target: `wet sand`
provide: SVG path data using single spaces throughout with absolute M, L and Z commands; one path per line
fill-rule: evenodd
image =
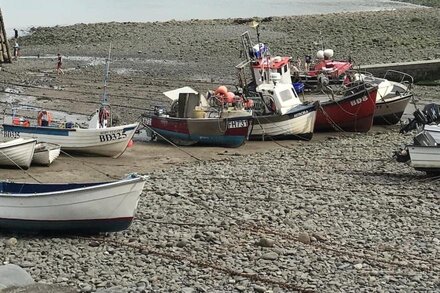
M 22 57 L 17 61 L 3 66 L 0 76 L 0 88 L 18 94 L 0 94 L 2 110 L 11 114 L 11 103 L 35 107 L 35 111 L 21 113 L 31 119 L 36 119 L 36 110 L 43 109 L 58 113 L 59 119 L 65 113 L 84 121 L 98 106 L 103 90 L 104 64 L 111 44 L 110 76 L 108 90 L 113 112 L 119 123 L 131 123 L 139 120 L 142 114 L 157 105 L 168 106 L 169 102 L 161 92 L 188 85 L 203 93 L 223 83 L 233 88 L 236 83 L 234 66 L 240 62 L 240 35 L 248 29 L 255 39 L 255 32 L 248 25 L 249 19 L 173 21 L 161 23 L 121 23 L 81 24 L 65 27 L 35 28 L 31 34 L 20 39 Z M 298 55 L 308 54 L 319 46 L 316 42 L 321 39 L 330 47 L 334 48 L 337 57 L 352 56 L 356 64 L 381 63 L 393 61 L 407 61 L 437 58 L 440 37 L 436 20 L 440 19 L 440 9 L 407 9 L 395 11 L 334 14 L 309 16 L 275 17 L 260 19 L 261 40 L 268 43 L 272 51 L 278 53 Z M 237 150 L 212 147 L 183 147 L 179 149 L 165 143 L 151 143 L 137 142 L 118 159 L 61 155 L 50 167 L 33 166 L 28 170 L 0 169 L 0 176 L 5 179 L 29 181 L 54 182 L 104 181 L 119 178 L 130 172 L 148 173 L 178 165 L 197 161 L 191 154 L 201 160 L 220 160 L 237 156 L 268 152 L 286 145 L 314 144 L 328 137 L 342 137 L 347 134 L 335 133 L 316 134 L 311 142 L 282 141 L 248 142 Z M 417 86 L 413 89 L 418 105 L 438 101 L 438 86 Z M 56 52 L 62 52 L 64 75 L 55 75 Z M 405 118 L 410 117 L 415 107 L 409 105 Z M 375 126 L 370 133 L 384 130 Z M 389 131 L 397 131 L 398 126 L 391 126 Z

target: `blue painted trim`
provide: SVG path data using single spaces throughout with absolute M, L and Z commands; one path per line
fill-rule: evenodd
M 27 183 L 19 183 L 0 181 L 0 193 L 19 194 L 33 194 L 53 192 L 60 191 L 65 191 L 69 190 L 102 185 L 110 182 L 88 183 L 71 183 L 63 184 L 65 183 L 55 184 L 49 184 Z
M 123 132 L 134 130 L 138 127 L 136 126 L 132 126 L 134 127 L 129 127 L 123 128 Z
M 0 218 L 0 231 L 4 231 L 16 233 L 25 233 L 36 234 L 40 233 L 75 234 L 95 234 L 103 232 L 115 232 L 125 230 L 131 225 L 133 219 L 131 216 L 126 218 L 102 219 L 74 220 L 46 221 L 13 219 L 8 219 Z
M 66 129 L 51 127 L 35 127 L 31 126 L 27 127 L 14 125 L 7 124 L 3 124 L 3 127 L 4 131 L 16 132 L 21 133 L 40 134 L 44 135 L 63 136 L 69 136 L 69 132 L 73 131 L 77 131 L 74 129 L 70 129 L 66 128 Z
M 213 145 L 218 146 L 226 146 L 233 147 L 242 145 L 247 138 L 244 136 L 234 136 L 230 135 L 226 136 L 222 135 L 204 136 L 186 134 L 155 128 L 153 127 L 152 129 L 165 137 L 169 139 L 178 139 L 190 142 L 191 141 L 197 142 L 197 143 Z

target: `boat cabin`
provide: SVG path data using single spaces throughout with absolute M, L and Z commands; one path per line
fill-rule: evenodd
M 303 104 L 299 98 L 297 94 L 293 89 L 291 83 L 287 83 L 279 82 L 280 78 L 277 74 L 272 74 L 269 78 L 273 81 L 261 84 L 257 88 L 257 92 L 260 93 L 266 105 L 270 104 L 269 105 L 272 111 L 282 115 L 287 113 L 293 108 L 299 105 Z
M 231 92 L 228 92 L 226 86 L 220 86 L 215 93 L 211 92 L 208 92 L 207 97 L 199 93 L 188 87 L 178 89 L 163 93 L 173 101 L 170 110 L 165 114 L 164 108 L 158 107 L 155 108 L 155 114 L 159 116 L 167 115 L 172 117 L 181 118 L 212 118 L 225 117 L 248 116 L 252 116 L 252 111 L 245 110 L 242 99 Z M 219 92 L 220 88 L 224 88 L 223 92 Z
M 270 82 L 270 75 L 273 73 L 278 73 L 280 77 L 279 82 L 291 84 L 291 78 L 290 65 L 291 57 L 283 57 L 277 56 L 273 58 L 267 57 L 260 58 L 254 61 L 251 65 L 255 77 L 255 81 L 257 86 L 262 84 L 266 82 Z

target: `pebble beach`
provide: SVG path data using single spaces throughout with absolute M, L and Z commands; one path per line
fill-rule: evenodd
M 163 152 L 159 144 L 137 143 L 120 158 L 109 163 L 95 158 L 86 159 L 106 167 L 106 173 L 118 177 L 132 170 L 150 176 L 139 204 L 134 223 L 127 231 L 95 236 L 55 236 L 0 234 L 0 258 L 3 264 L 15 264 L 25 269 L 35 280 L 34 292 L 89 292 L 423 292 L 440 291 L 440 210 L 438 193 L 440 181 L 393 159 L 393 152 L 413 137 L 397 133 L 400 126 L 374 127 L 369 133 L 318 133 L 310 142 L 282 141 L 251 142 L 238 149 L 207 148 L 203 147 L 182 148 L 195 155 L 191 158 L 168 146 Z M 187 84 L 203 92 L 222 84 L 233 86 L 236 79 L 234 66 L 240 62 L 240 35 L 247 30 L 256 35 L 248 25 L 250 19 L 225 19 L 158 22 L 152 23 L 106 23 L 34 28 L 30 34 L 21 38 L 22 58 L 12 64 L 3 65 L 0 75 L 0 90 L 17 92 L 9 99 L 21 99 L 38 107 L 87 116 L 100 101 L 104 60 L 111 44 L 112 63 L 109 90 L 111 102 L 122 124 L 138 119 L 142 112 L 157 104 L 168 105 L 161 93 Z M 440 9 L 424 8 L 392 11 L 330 14 L 312 16 L 272 17 L 260 19 L 260 39 L 276 54 L 298 57 L 317 51 L 321 39 L 341 59 L 351 55 L 356 64 L 370 64 L 440 59 Z M 61 182 L 69 178 L 75 181 L 104 180 L 104 174 L 85 171 L 81 163 L 62 156 L 52 167 L 29 169 L 30 174 Z M 419 104 L 438 101 L 439 85 L 416 84 L 413 91 Z M 17 170 L 0 170 L 1 178 L 26 180 L 26 175 Z M 64 57 L 64 75 L 55 75 L 55 56 L 60 51 Z

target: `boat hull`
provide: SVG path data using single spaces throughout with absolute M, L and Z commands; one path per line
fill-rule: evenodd
M 316 104 L 312 104 L 308 105 L 301 105 L 293 109 L 289 112 L 283 115 L 279 115 L 275 114 L 271 115 L 254 116 L 254 125 L 249 139 L 256 140 L 263 140 L 267 138 L 280 139 L 289 139 L 310 140 L 313 136 L 316 114 Z
M 0 143 L 0 165 L 5 166 L 19 167 L 26 169 L 30 166 L 34 152 L 36 141 L 35 139 L 15 139 L 4 143 Z
M 93 233 L 118 231 L 128 228 L 134 216 L 145 182 L 144 178 L 137 176 L 118 181 L 106 183 L 82 184 L 27 184 L 3 182 L 0 197 L 0 229 L 9 231 L 37 233 L 41 232 L 78 233 Z
M 393 125 L 399 122 L 405 110 L 405 109 L 413 95 L 411 93 L 401 96 L 397 96 L 392 98 L 382 99 L 377 99 L 376 104 L 376 110 L 374 116 L 374 125 Z
M 440 147 L 436 146 L 407 146 L 411 161 L 410 165 L 415 169 L 420 171 L 440 173 Z
M 117 158 L 124 152 L 138 127 L 138 123 L 105 128 L 91 128 L 87 129 L 77 128 L 65 128 L 32 126 L 26 127 L 18 125 L 8 124 L 3 124 L 4 133 L 3 134 L 5 138 L 35 138 L 39 142 L 45 142 L 60 145 L 63 151 L 72 152 L 83 153 L 95 155 L 112 157 Z
M 181 118 L 161 116 L 151 115 L 144 119 L 145 124 L 160 136 L 179 145 L 186 145 L 201 144 L 217 146 L 232 147 L 239 147 L 247 140 L 252 123 L 252 116 L 243 116 L 223 118 Z
M 329 100 L 322 103 L 318 111 L 315 126 L 315 131 L 336 131 L 359 132 L 368 132 L 373 124 L 373 119 L 376 106 L 376 96 L 377 88 L 373 87 L 366 88 L 362 86 L 362 88 L 357 89 L 355 93 L 335 100 Z
M 32 164 L 35 164 L 49 166 L 60 154 L 61 148 L 59 145 L 46 143 L 39 143 L 36 147 L 33 156 L 32 160 Z
M 437 144 L 440 144 L 440 126 L 436 125 L 424 125 L 424 130 L 426 131 L 430 134 Z

